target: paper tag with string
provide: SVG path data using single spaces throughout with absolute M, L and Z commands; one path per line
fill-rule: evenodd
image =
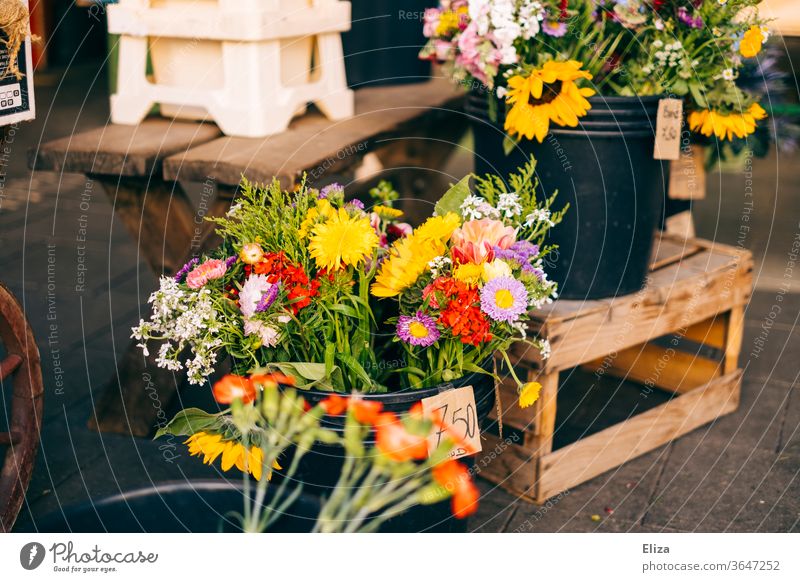
M 683 101 L 679 99 L 666 98 L 659 101 L 656 126 L 656 135 L 654 151 L 654 159 L 661 160 L 678 160 L 680 155 L 681 135 L 681 129 L 683 117 Z
M 444 426 L 435 426 L 428 438 L 428 448 L 429 454 L 434 451 L 449 432 L 456 439 L 460 441 L 452 450 L 449 458 L 454 459 L 480 452 L 482 448 L 474 393 L 472 385 L 445 391 L 433 396 L 421 400 L 425 416 L 440 414 Z

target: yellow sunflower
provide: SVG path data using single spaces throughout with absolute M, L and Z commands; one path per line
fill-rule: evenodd
M 357 217 L 351 217 L 345 209 L 340 209 L 324 222 L 316 224 L 313 228 L 308 249 L 318 267 L 332 271 L 345 266 L 355 266 L 370 256 L 379 243 L 378 237 L 367 216 Z
M 211 464 L 222 454 L 222 471 L 228 471 L 234 466 L 241 471 L 247 470 L 256 480 L 260 480 L 262 475 L 263 457 L 263 451 L 258 447 L 254 446 L 247 449 L 239 442 L 230 440 L 224 440 L 220 434 L 201 432 L 191 435 L 184 443 L 188 445 L 190 456 L 203 456 L 203 463 Z M 273 462 L 273 469 L 282 469 L 277 462 Z M 269 472 L 267 479 L 272 478 Z
M 688 122 L 691 130 L 708 137 L 713 135 L 722 140 L 726 139 L 732 140 L 734 136 L 738 138 L 743 138 L 754 132 L 758 121 L 767 117 L 766 111 L 757 103 L 753 103 L 747 110 L 741 113 L 732 113 L 728 114 L 715 110 L 701 110 L 690 113 L 688 117 Z
M 377 297 L 390 297 L 398 295 L 404 290 L 415 283 L 428 267 L 429 262 L 446 251 L 446 242 L 460 223 L 460 218 L 453 212 L 444 215 L 430 218 L 408 236 L 397 240 L 392 246 L 388 257 L 384 260 L 371 288 L 372 294 Z
M 548 133 L 551 122 L 561 126 L 576 127 L 579 119 L 592 107 L 587 98 L 595 94 L 594 89 L 578 87 L 575 82 L 579 79 L 591 79 L 593 75 L 581 69 L 582 63 L 571 60 L 564 62 L 549 61 L 526 77 L 519 75 L 512 76 L 508 81 L 506 103 L 512 106 L 506 115 L 505 130 L 511 135 L 542 141 Z

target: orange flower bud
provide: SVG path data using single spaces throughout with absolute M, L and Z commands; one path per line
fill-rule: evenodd
M 253 383 L 250 379 L 232 374 L 228 374 L 215 383 L 213 390 L 213 395 L 216 401 L 221 404 L 229 404 L 239 398 L 245 404 L 253 402 L 256 398 L 256 389 Z

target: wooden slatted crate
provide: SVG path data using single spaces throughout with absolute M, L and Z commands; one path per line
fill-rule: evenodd
M 511 361 L 532 381 L 541 382 L 542 390 L 537 404 L 527 409 L 518 408 L 515 387 L 501 383 L 499 394 L 502 426 L 523 438 L 515 440 L 488 434 L 484 449 L 502 451 L 480 470 L 480 475 L 537 504 L 567 489 L 595 477 L 719 417 L 734 411 L 739 403 L 741 372 L 737 363 L 742 339 L 743 313 L 752 291 L 752 255 L 744 250 L 697 239 L 684 239 L 665 234 L 658 236 L 647 286 L 639 293 L 612 299 L 585 301 L 558 300 L 535 314 L 531 329 L 550 341 L 552 353 L 546 360 L 537 351 L 520 344 Z M 596 374 L 635 382 L 648 390 L 659 389 L 674 393 L 674 397 L 656 407 L 558 449 L 553 448 L 560 373 L 580 366 Z

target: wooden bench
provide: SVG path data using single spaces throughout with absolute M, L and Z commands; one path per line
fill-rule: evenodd
M 262 139 L 224 137 L 215 125 L 151 118 L 137 126 L 110 125 L 50 142 L 29 153 L 29 166 L 34 170 L 81 173 L 100 183 L 152 271 L 158 275 L 174 273 L 190 258 L 216 245 L 213 229 L 207 224 L 198 232 L 196 212 L 180 182 L 213 183 L 214 197 L 207 205 L 206 216 L 219 216 L 228 210 L 242 175 L 253 181 L 270 181 L 276 176 L 289 189 L 306 173 L 311 185 L 340 181 L 346 185 L 398 167 L 438 170 L 468 127 L 460 108 L 464 93 L 442 79 L 423 83 L 390 87 L 369 87 L 356 91 L 354 118 L 333 122 L 313 111 L 294 120 L 287 132 Z M 146 397 L 142 378 L 148 375 L 160 401 L 167 405 L 184 378 L 154 366 L 155 354 L 146 359 L 132 342 L 118 367 L 119 371 L 99 401 L 89 425 L 100 430 L 146 436 L 153 431 L 156 411 Z M 408 185 L 400 183 L 397 190 L 413 194 Z
M 589 301 L 559 300 L 536 313 L 531 329 L 551 343 L 552 355 L 546 359 L 521 343 L 515 354 L 515 369 L 525 370 L 529 381 L 539 381 L 543 386 L 537 403 L 526 410 L 516 406 L 516 386 L 500 385 L 500 419 L 507 432 L 514 432 L 515 439 L 490 434 L 484 450 L 501 451 L 479 474 L 525 499 L 540 504 L 558 494 L 660 446 L 737 408 L 739 401 L 741 373 L 737 363 L 742 339 L 744 309 L 752 292 L 752 255 L 744 250 L 697 239 L 685 239 L 665 234 L 657 238 L 648 284 L 641 292 L 619 298 Z M 668 401 L 607 428 L 554 450 L 557 408 L 561 373 L 581 366 L 595 378 L 614 377 L 638 384 L 638 390 L 659 389 L 675 395 Z

